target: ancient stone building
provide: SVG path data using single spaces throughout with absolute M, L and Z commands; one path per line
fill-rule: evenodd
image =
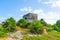
M 24 14 L 23 18 L 30 22 L 37 20 L 37 14 L 31 13 L 29 13 L 25 15 Z

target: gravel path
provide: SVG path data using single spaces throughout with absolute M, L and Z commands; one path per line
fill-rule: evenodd
M 19 31 L 16 32 L 9 35 L 11 36 L 7 37 L 7 39 L 5 40 L 21 40 L 24 35 Z M 37 34 L 27 34 L 27 36 L 37 36 Z M 39 36 L 41 36 L 40 34 Z
M 21 40 L 23 36 L 19 31 L 16 32 L 9 35 L 11 36 L 7 37 L 7 39 L 5 40 Z

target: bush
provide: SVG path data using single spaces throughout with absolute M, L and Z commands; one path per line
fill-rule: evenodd
M 43 26 L 40 22 L 41 21 L 36 21 L 28 24 L 31 24 L 27 26 L 29 27 L 28 28 L 30 29 L 30 32 L 35 33 L 39 33 L 40 32 L 40 28 L 44 27 Z
M 0 37 L 5 37 L 6 36 L 8 31 L 4 28 L 0 28 Z
M 60 20 L 57 20 L 56 24 L 53 25 L 53 29 L 59 32 L 60 32 Z
M 4 23 L 3 21 L 3 28 L 5 28 L 10 32 L 14 32 L 16 28 L 16 20 L 15 22 L 14 18 L 10 17 L 12 18 L 7 19 Z
M 43 24 L 43 26 L 47 26 L 47 24 L 44 19 L 40 19 L 41 24 Z
M 57 25 L 53 25 L 53 29 L 60 32 L 60 29 Z
M 20 19 L 17 23 L 16 25 L 22 27 L 22 28 L 26 28 L 27 21 L 24 19 Z
M 56 24 L 60 29 L 60 20 L 57 20 Z
M 54 31 L 53 30 L 52 28 L 48 28 L 47 31 L 48 32 Z

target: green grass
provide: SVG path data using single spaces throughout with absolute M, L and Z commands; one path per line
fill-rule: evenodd
M 52 31 L 54 32 L 48 32 L 48 34 L 44 34 L 41 36 L 24 36 L 22 40 L 60 40 L 60 32 L 56 32 Z
M 48 40 L 48 36 L 46 35 L 42 36 L 43 37 L 39 36 L 24 36 L 22 40 Z
M 49 39 L 60 40 L 60 32 L 51 32 L 47 33 L 50 35 L 47 35 L 51 38 Z

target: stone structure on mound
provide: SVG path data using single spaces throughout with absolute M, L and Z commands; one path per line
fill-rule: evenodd
M 35 21 L 36 19 L 37 21 L 37 14 L 31 13 L 29 13 L 25 15 L 24 14 L 23 18 L 28 21 L 31 22 Z M 40 30 L 40 34 L 47 34 L 46 29 L 41 28 Z
M 31 13 L 29 13 L 25 15 L 24 14 L 23 18 L 30 22 L 37 20 L 37 14 Z

